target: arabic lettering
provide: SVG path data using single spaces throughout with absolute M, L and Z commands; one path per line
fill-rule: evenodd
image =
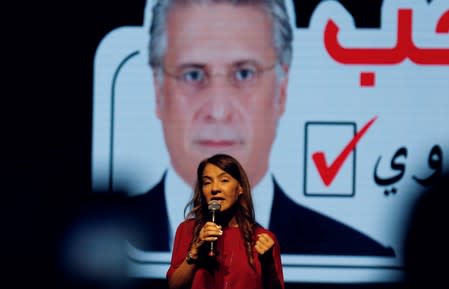
M 374 180 L 377 185 L 386 187 L 388 186 L 392 186 L 391 189 L 386 188 L 384 191 L 384 195 L 394 194 L 397 192 L 397 188 L 393 185 L 400 181 L 403 177 L 405 173 L 406 169 L 406 163 L 399 158 L 406 159 L 408 154 L 407 147 L 400 147 L 395 153 L 392 158 L 390 162 L 390 166 L 392 170 L 396 172 L 396 173 L 390 176 L 383 177 L 379 176 L 378 169 L 381 159 L 381 155 L 377 160 L 374 169 Z M 441 147 L 438 145 L 434 145 L 431 150 L 428 157 L 428 165 L 433 171 L 433 173 L 426 177 L 422 177 L 412 176 L 413 180 L 414 180 L 419 184 L 423 186 L 429 186 L 433 184 L 442 174 L 443 162 L 443 155 Z
M 442 152 L 441 148 L 437 145 L 435 145 L 432 149 L 429 155 L 428 160 L 428 166 L 434 170 L 433 174 L 432 174 L 426 178 L 419 178 L 415 176 L 411 177 L 417 182 L 423 186 L 429 186 L 435 182 L 437 178 L 439 178 L 442 174 L 442 163 L 443 159 Z
M 397 42 L 393 48 L 346 48 L 341 45 L 338 40 L 338 36 L 339 28 L 333 20 L 329 20 L 326 25 L 324 35 L 325 46 L 329 54 L 336 61 L 345 64 L 364 64 L 387 65 L 398 64 L 408 57 L 412 62 L 422 65 L 449 65 L 449 48 L 419 48 L 413 43 L 412 34 L 412 9 L 398 9 Z M 436 30 L 439 33 L 448 33 L 449 27 L 449 9 L 439 19 Z
M 395 46 L 391 48 L 347 48 L 342 46 L 338 40 L 338 34 L 340 29 L 332 19 L 329 19 L 326 25 L 324 33 L 324 41 L 326 49 L 331 57 L 336 61 L 344 64 L 355 65 L 369 64 L 374 65 L 392 65 L 400 63 L 408 58 L 417 65 L 449 65 L 449 48 L 423 48 L 417 47 L 414 43 L 412 35 L 413 13 L 412 9 L 399 9 L 397 20 L 397 40 Z M 440 34 L 445 33 L 449 33 L 449 11 L 447 9 L 437 21 L 435 32 Z M 360 77 L 360 86 L 365 87 L 371 87 L 375 85 L 375 72 L 361 72 Z
M 397 161 L 398 157 L 402 157 L 406 158 L 407 156 L 407 150 L 405 147 L 401 147 L 401 148 L 397 150 L 392 159 L 391 158 L 390 166 L 394 171 L 398 171 L 398 174 L 389 177 L 383 178 L 379 177 L 377 173 L 379 164 L 381 159 L 381 157 L 379 157 L 377 161 L 376 161 L 374 173 L 374 179 L 376 183 L 377 184 L 381 186 L 386 186 L 391 185 L 397 182 L 402 178 L 405 173 L 405 164 Z M 397 190 L 394 186 L 391 192 L 395 194 Z M 390 193 L 387 189 L 386 191 L 385 189 L 384 194 L 387 195 Z

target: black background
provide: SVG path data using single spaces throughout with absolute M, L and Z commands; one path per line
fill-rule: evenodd
M 5 282 L 10 282 L 8 287 L 21 288 L 26 285 L 50 288 L 114 288 L 109 284 L 92 282 L 88 284 L 75 278 L 67 278 L 65 270 L 59 262 L 59 244 L 68 227 L 79 219 L 94 212 L 105 215 L 119 203 L 121 196 L 98 197 L 91 194 L 91 144 L 92 122 L 93 65 L 95 51 L 102 38 L 109 32 L 118 27 L 130 25 L 142 25 L 145 0 L 112 1 L 94 0 L 90 1 L 40 1 L 17 2 L 3 10 L 7 17 L 4 35 L 8 41 L 2 41 L 4 61 L 3 74 L 3 144 L 7 144 L 2 153 L 2 198 L 2 241 L 7 241 L 3 247 L 2 262 L 7 269 Z M 353 14 L 357 27 L 379 27 L 381 0 L 342 1 L 343 5 Z M 401 288 L 402 284 L 345 284 L 341 285 L 323 284 L 286 284 L 286 288 Z M 307 27 L 311 13 L 319 0 L 300 0 L 297 5 L 297 27 Z M 165 280 L 147 280 L 129 283 L 127 287 L 165 288 Z

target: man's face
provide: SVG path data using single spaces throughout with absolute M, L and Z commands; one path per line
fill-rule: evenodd
M 261 10 L 252 6 L 235 6 L 226 3 L 205 5 L 195 4 L 174 8 L 169 14 L 167 21 L 167 49 L 163 61 L 164 75 L 162 79 L 155 77 L 157 108 L 157 115 L 162 122 L 165 138 L 172 164 L 178 174 L 192 186 L 195 179 L 197 166 L 202 159 L 217 153 L 227 153 L 238 159 L 248 174 L 251 184 L 255 185 L 267 171 L 270 151 L 275 136 L 278 118 L 284 113 L 287 81 L 287 76 L 279 82 L 274 67 L 277 61 L 273 40 L 271 19 Z

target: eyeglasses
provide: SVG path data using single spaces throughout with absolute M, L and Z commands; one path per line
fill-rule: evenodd
M 269 66 L 261 66 L 260 64 L 253 62 L 243 62 L 232 65 L 225 73 L 217 73 L 213 74 L 207 66 L 203 65 L 189 65 L 181 68 L 177 71 L 173 72 L 163 67 L 164 74 L 177 80 L 178 84 L 183 88 L 189 90 L 198 90 L 203 89 L 209 86 L 213 78 L 220 76 L 225 77 L 232 86 L 238 89 L 244 89 L 256 86 L 264 73 L 273 69 L 277 63 Z

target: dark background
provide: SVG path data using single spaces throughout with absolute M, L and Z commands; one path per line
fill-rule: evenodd
M 7 144 L 2 155 L 3 173 L 2 212 L 4 224 L 1 229 L 3 242 L 2 267 L 7 269 L 3 282 L 13 288 L 21 288 L 29 285 L 49 288 L 166 288 L 165 280 L 134 280 L 125 284 L 108 280 L 87 280 L 76 275 L 65 266 L 60 252 L 61 242 L 74 225 L 87 220 L 114 220 L 120 217 L 120 202 L 122 195 L 91 194 L 91 145 L 92 123 L 93 63 L 96 48 L 103 37 L 117 27 L 131 25 L 142 25 L 145 0 L 114 1 L 94 0 L 90 1 L 23 1 L 8 6 L 3 12 L 8 15 L 4 35 L 8 41 L 1 41 L 6 51 L 3 55 L 3 75 L 7 74 L 3 86 L 3 144 Z M 381 0 L 347 1 L 342 2 L 353 15 L 358 27 L 379 27 Z M 404 288 L 402 284 L 286 284 L 286 288 Z M 299 0 L 296 5 L 298 27 L 307 27 L 312 12 L 319 0 Z

